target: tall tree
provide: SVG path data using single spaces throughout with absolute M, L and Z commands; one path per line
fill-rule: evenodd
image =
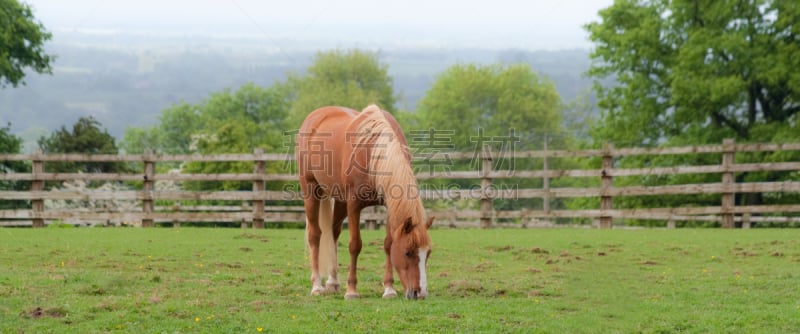
M 13 154 L 20 153 L 22 146 L 22 139 L 13 134 L 10 129 L 10 123 L 5 126 L 0 128 L 0 153 L 9 154 Z M 0 162 L 0 166 L 3 166 L 3 170 L 8 169 L 7 161 Z
M 158 125 L 148 129 L 130 128 L 126 131 L 123 146 L 128 153 L 140 153 L 147 149 L 165 153 L 178 154 L 194 153 L 207 154 L 240 153 L 252 153 L 255 148 L 261 148 L 270 153 L 289 152 L 294 133 L 286 130 L 285 122 L 290 103 L 290 96 L 288 86 L 284 84 L 278 84 L 265 88 L 248 83 L 233 91 L 228 89 L 212 94 L 206 99 L 196 104 L 183 103 L 172 107 L 163 111 Z M 190 162 L 183 166 L 184 171 L 190 173 L 221 173 L 252 172 L 252 163 L 236 162 Z M 186 182 L 185 187 L 191 189 L 248 189 L 253 184 L 245 182 Z
M 607 86 L 595 85 L 601 111 L 600 123 L 591 131 L 596 145 L 606 142 L 628 145 L 679 145 L 713 143 L 718 144 L 725 138 L 735 138 L 739 142 L 783 142 L 800 140 L 798 117 L 800 108 L 800 31 L 800 2 L 787 0 L 726 0 L 712 1 L 690 0 L 616 0 L 613 5 L 599 12 L 601 20 L 585 26 L 596 47 L 591 55 L 593 62 L 588 74 L 596 79 L 611 78 L 617 80 L 615 85 Z M 702 164 L 719 163 L 719 158 L 686 156 L 672 157 L 662 156 L 631 158 L 616 162 L 621 166 L 636 167 L 659 165 Z M 718 182 L 718 175 L 694 175 L 633 179 L 615 179 L 615 184 L 644 182 L 649 185 Z M 684 196 L 615 199 L 615 207 L 639 207 L 671 203 L 676 206 L 682 205 Z M 795 172 L 737 173 L 737 181 L 750 180 L 773 181 L 783 179 L 798 179 Z M 743 204 L 790 203 L 797 197 L 769 198 L 758 193 L 737 195 L 737 201 Z M 782 153 L 761 154 L 737 153 L 737 161 L 748 162 L 783 161 Z M 719 196 L 699 195 L 699 202 L 705 201 L 710 205 L 720 202 Z
M 487 144 L 498 157 L 492 161 L 494 170 L 511 172 L 516 169 L 541 168 L 541 161 L 517 160 L 510 154 L 517 150 L 541 148 L 548 134 L 556 134 L 551 142 L 563 148 L 566 142 L 563 136 L 562 101 L 553 83 L 535 73 L 528 64 L 504 65 L 481 65 L 469 64 L 451 66 L 440 75 L 420 102 L 414 119 L 405 119 L 416 126 L 405 129 L 412 151 L 419 154 L 438 154 L 438 158 L 416 162 L 414 167 L 423 172 L 459 170 L 474 170 L 481 167 L 480 152 Z M 541 186 L 540 180 L 505 179 L 492 184 L 500 189 L 530 186 Z M 497 200 L 494 204 L 495 209 L 510 209 L 522 207 L 540 207 L 539 200 L 515 201 Z M 474 180 L 462 180 L 445 183 L 423 181 L 422 186 L 451 187 L 457 184 L 463 188 L 474 187 Z M 473 160 L 466 162 L 448 161 L 446 151 L 473 152 Z M 442 203 L 446 205 L 465 205 L 461 203 Z M 469 205 L 477 206 L 476 200 Z
M 200 129 L 193 134 L 191 151 L 206 154 L 237 153 L 252 153 L 255 148 L 262 148 L 266 152 L 275 153 L 288 152 L 286 146 L 292 142 L 293 133 L 287 132 L 284 123 L 289 103 L 286 86 L 277 84 L 265 89 L 249 84 L 232 93 L 228 91 L 214 94 L 198 108 L 200 112 Z M 184 165 L 184 171 L 191 173 L 211 173 L 252 172 L 253 163 L 241 162 L 223 162 L 215 163 L 195 162 Z M 212 182 L 200 183 L 188 183 L 184 186 L 190 189 L 214 189 L 241 190 L 252 189 L 252 183 L 231 181 L 220 184 Z M 270 168 L 277 168 L 271 164 Z
M 71 153 L 94 154 L 117 154 L 118 150 L 114 137 L 109 134 L 95 118 L 91 117 L 82 117 L 73 125 L 71 131 L 63 126 L 48 137 L 40 137 L 38 141 L 39 148 L 45 153 Z M 74 172 L 103 173 L 118 172 L 126 170 L 125 164 L 113 162 L 93 162 L 81 163 L 53 162 L 47 164 L 47 170 L 55 172 Z
M 561 99 L 553 83 L 537 75 L 527 64 L 509 65 L 481 65 L 469 64 L 452 66 L 440 75 L 418 105 L 417 120 L 419 128 L 448 131 L 456 150 L 464 151 L 476 148 L 479 141 L 487 138 L 512 136 L 519 137 L 517 145 L 526 145 L 530 148 L 533 142 L 540 143 L 545 134 L 562 134 L 563 128 L 561 111 L 562 107 Z
M 289 90 L 285 84 L 277 84 L 265 89 L 249 82 L 234 92 L 228 89 L 211 94 L 207 99 L 196 104 L 182 103 L 164 110 L 159 118 L 159 124 L 150 128 L 127 128 L 122 145 L 128 153 L 141 153 L 147 148 L 158 152 L 174 154 L 197 153 L 232 153 L 236 147 L 236 153 L 252 152 L 252 148 L 259 147 L 272 150 L 282 147 L 285 120 L 290 101 Z M 237 137 L 244 141 L 231 147 L 226 151 L 209 141 L 213 138 L 222 138 L 217 134 L 231 124 L 254 126 L 259 129 L 246 137 Z M 202 141 L 204 145 L 198 146 Z
M 595 86 L 602 112 L 600 127 L 595 132 L 596 140 L 649 145 L 667 141 L 719 142 L 722 137 L 734 137 L 744 141 L 784 140 L 775 136 L 786 135 L 785 127 L 797 129 L 797 114 L 800 109 L 800 45 L 800 2 L 787 0 L 718 1 L 684 0 L 616 0 L 613 5 L 599 12 L 602 21 L 586 25 L 595 47 L 591 56 L 594 61 L 588 75 L 598 79 L 612 77 L 619 83 L 611 87 Z
M 288 82 L 294 89 L 296 96 L 291 108 L 288 127 L 299 128 L 300 124 L 306 115 L 317 108 L 327 105 L 336 105 L 349 107 L 359 110 L 365 107 L 371 103 L 375 103 L 385 110 L 394 112 L 396 98 L 393 90 L 392 79 L 388 73 L 388 65 L 380 62 L 378 53 L 356 50 L 319 52 L 315 57 L 311 66 L 309 66 L 305 75 L 291 75 Z
M 21 152 L 22 148 L 22 139 L 11 133 L 10 128 L 10 124 L 0 128 L 0 153 L 7 154 L 16 154 Z M 23 173 L 30 170 L 30 165 L 20 161 L 0 161 L 0 173 Z M 0 181 L 0 190 L 19 190 L 30 189 L 30 183 L 17 181 Z M 21 208 L 27 205 L 25 201 L 17 200 L 5 200 L 0 202 L 0 209 Z
M 9 84 L 15 87 L 20 83 L 24 84 L 25 68 L 30 68 L 39 73 L 50 73 L 53 56 L 46 54 L 43 47 L 44 42 L 50 39 L 51 35 L 40 22 L 36 21 L 29 5 L 15 0 L 0 0 L 0 87 L 4 87 Z

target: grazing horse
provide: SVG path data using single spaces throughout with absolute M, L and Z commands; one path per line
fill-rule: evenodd
M 303 193 L 306 216 L 306 238 L 310 251 L 312 295 L 339 291 L 337 245 L 345 217 L 348 221 L 350 262 L 345 299 L 358 298 L 357 285 L 357 259 L 362 248 L 359 223 L 361 210 L 367 206 L 383 205 L 387 207 L 387 220 L 384 247 L 386 258 L 383 280 L 384 298 L 397 297 L 394 287 L 393 267 L 397 272 L 408 299 L 426 298 L 427 294 L 426 263 L 431 251 L 431 240 L 427 232 L 433 219 L 427 220 L 411 165 L 411 155 L 405 138 L 394 116 L 371 104 L 361 112 L 341 107 L 325 107 L 315 110 L 306 117 L 297 136 L 297 161 L 300 186 Z M 321 285 L 322 275 L 328 275 L 326 286 Z

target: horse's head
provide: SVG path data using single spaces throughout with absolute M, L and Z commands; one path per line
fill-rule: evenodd
M 398 275 L 406 293 L 407 299 L 424 299 L 427 295 L 427 286 L 426 265 L 431 253 L 431 242 L 428 233 L 428 229 L 432 224 L 433 218 L 428 219 L 427 223 L 415 222 L 411 218 L 407 218 L 394 234 L 390 252 L 390 256 L 391 262 Z

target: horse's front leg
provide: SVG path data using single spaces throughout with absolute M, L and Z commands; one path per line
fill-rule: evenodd
M 383 298 L 390 298 L 397 297 L 397 293 L 393 286 L 394 281 L 393 274 L 393 269 L 391 265 L 390 253 L 392 241 L 391 236 L 387 235 L 384 241 L 384 250 L 386 255 L 385 270 L 383 277 L 383 281 L 384 291 Z
M 349 249 L 351 259 L 350 263 L 347 283 L 348 283 L 345 299 L 352 299 L 359 298 L 360 296 L 357 291 L 357 260 L 362 248 L 362 240 L 360 234 L 360 213 L 361 207 L 356 203 L 349 202 L 347 208 L 348 225 L 350 234 Z

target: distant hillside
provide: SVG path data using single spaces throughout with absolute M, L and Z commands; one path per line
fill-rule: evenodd
M 266 86 L 285 79 L 288 72 L 302 73 L 315 53 L 310 48 L 291 51 L 264 48 L 241 41 L 197 41 L 177 46 L 166 41 L 135 39 L 128 41 L 124 35 L 88 39 L 89 38 L 62 38 L 50 48 L 57 58 L 52 76 L 29 74 L 26 87 L 0 89 L 0 122 L 12 124 L 12 131 L 25 139 L 29 150 L 37 138 L 63 126 L 69 126 L 82 116 L 93 115 L 116 137 L 121 138 L 126 128 L 132 126 L 138 127 L 156 124 L 162 110 L 181 101 L 198 102 L 210 93 L 252 82 Z M 437 74 L 453 64 L 466 63 L 509 63 L 528 62 L 536 70 L 553 81 L 565 101 L 569 101 L 590 88 L 591 82 L 582 75 L 589 67 L 588 50 L 540 51 L 462 49 L 406 49 L 402 50 L 381 50 L 382 61 L 389 65 L 397 93 L 401 95 L 398 107 L 405 110 L 414 110 L 417 101 L 424 96 Z

